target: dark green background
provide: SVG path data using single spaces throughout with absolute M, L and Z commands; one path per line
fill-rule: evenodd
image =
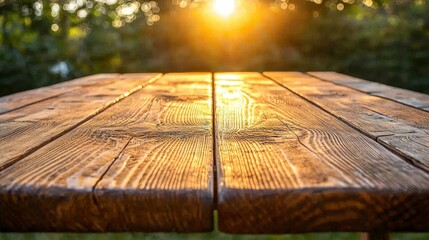
M 373 2 L 369 7 L 360 0 L 323 0 L 321 4 L 298 0 L 287 0 L 288 5 L 294 4 L 294 10 L 280 8 L 280 0 L 248 0 L 238 6 L 238 11 L 247 11 L 248 18 L 255 19 L 244 22 L 234 15 L 229 21 L 213 20 L 217 16 L 201 12 L 208 3 L 193 8 L 191 0 L 183 0 L 187 5 L 183 9 L 169 0 L 153 2 L 149 12 L 138 11 L 129 16 L 120 16 L 117 11 L 118 7 L 135 2 L 144 4 L 149 2 L 119 0 L 114 4 L 108 5 L 92 0 L 72 11 L 64 10 L 62 6 L 74 0 L 57 0 L 45 1 L 23 0 L 19 1 L 5 0 L 0 2 L 0 96 L 15 92 L 51 84 L 86 75 L 104 72 L 148 72 L 205 71 L 332 70 L 387 84 L 429 93 L 429 5 L 427 0 L 363 0 Z M 53 67 L 61 63 L 69 70 L 63 74 L 53 71 Z M 53 4 L 59 4 L 62 8 L 56 15 L 52 15 Z M 79 17 L 79 10 L 86 10 L 87 17 Z M 160 21 L 150 22 L 151 15 L 160 17 Z M 122 21 L 123 26 L 117 29 L 111 25 Z M 58 24 L 59 31 L 52 31 L 52 24 Z M 345 6 L 343 11 L 336 10 L 339 3 Z

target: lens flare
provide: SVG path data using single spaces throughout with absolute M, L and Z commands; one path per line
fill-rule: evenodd
M 213 9 L 215 13 L 221 16 L 226 17 L 230 16 L 234 11 L 235 9 L 235 0 L 214 0 L 213 5 Z

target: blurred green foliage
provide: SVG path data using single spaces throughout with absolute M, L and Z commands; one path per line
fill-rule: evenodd
M 291 0 L 238 0 L 236 14 L 227 19 L 219 19 L 208 11 L 204 11 L 211 1 L 174 0 L 169 1 L 105 0 L 53 0 L 49 1 L 35 0 L 0 0 L 0 96 L 23 90 L 51 84 L 86 75 L 103 72 L 147 72 L 202 71 L 334 70 L 375 81 L 429 93 L 429 2 L 425 0 L 315 0 L 311 1 Z

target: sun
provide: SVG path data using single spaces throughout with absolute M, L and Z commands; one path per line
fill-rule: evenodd
M 213 5 L 213 9 L 215 13 L 221 16 L 226 17 L 230 16 L 234 11 L 235 9 L 235 0 L 214 0 Z

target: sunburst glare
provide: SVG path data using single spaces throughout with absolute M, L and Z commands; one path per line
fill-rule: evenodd
M 213 9 L 215 13 L 221 16 L 226 17 L 230 16 L 235 10 L 236 3 L 235 0 L 214 0 L 213 5 Z

